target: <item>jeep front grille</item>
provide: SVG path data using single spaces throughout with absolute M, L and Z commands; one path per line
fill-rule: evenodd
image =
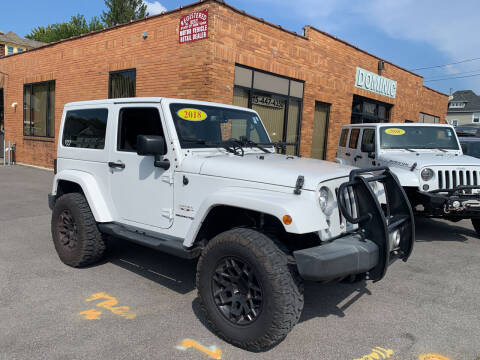
M 474 186 L 479 185 L 479 171 L 473 170 L 440 170 L 437 172 L 438 180 L 438 189 L 452 189 L 458 186 L 463 185 L 469 185 Z
M 352 187 L 347 187 L 347 188 L 344 192 L 343 196 L 345 200 L 346 207 L 349 214 L 353 217 L 357 217 L 357 207 L 354 194 Z M 346 225 L 347 221 L 341 213 L 340 209 L 338 206 L 337 208 L 339 219 L 339 223 L 345 225 Z M 335 188 L 335 193 L 337 197 L 338 195 L 338 188 Z

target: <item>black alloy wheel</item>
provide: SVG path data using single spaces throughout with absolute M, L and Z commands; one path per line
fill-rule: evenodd
M 232 323 L 236 325 L 248 325 L 254 322 L 261 313 L 263 305 L 263 294 L 261 286 L 255 273 L 252 267 L 238 258 L 232 257 L 226 257 L 218 263 L 212 278 L 212 290 L 216 305 L 224 317 Z
M 69 209 L 64 209 L 59 216 L 57 224 L 57 235 L 60 242 L 65 248 L 72 249 L 76 247 L 78 235 L 77 226 L 73 217 Z

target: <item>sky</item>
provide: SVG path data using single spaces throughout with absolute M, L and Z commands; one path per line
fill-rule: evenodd
M 448 94 L 451 88 L 455 91 L 459 90 L 470 89 L 480 95 L 480 37 L 479 28 L 480 0 L 459 0 L 453 3 L 449 0 L 251 0 L 226 0 L 228 4 L 290 30 L 302 33 L 303 25 L 310 25 L 323 30 L 382 58 L 424 76 L 424 85 Z M 2 0 L 0 6 L 0 31 L 13 31 L 22 36 L 26 35 L 32 28 L 69 20 L 71 16 L 80 13 L 89 18 L 100 15 L 105 8 L 103 0 L 86 0 L 82 1 L 62 0 L 18 0 L 14 1 Z M 145 0 L 149 13 L 154 14 L 192 3 L 195 0 Z M 437 66 L 447 64 L 451 65 L 419 70 L 414 69 Z

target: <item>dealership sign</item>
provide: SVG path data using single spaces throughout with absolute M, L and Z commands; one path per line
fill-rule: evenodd
M 392 98 L 396 98 L 397 83 L 396 81 L 380 76 L 374 73 L 368 71 L 364 69 L 357 67 L 355 83 L 355 87 L 362 89 Z
M 179 36 L 179 43 L 187 43 L 195 41 L 204 39 L 208 37 L 208 9 L 205 10 L 194 12 L 184 16 L 180 17 Z

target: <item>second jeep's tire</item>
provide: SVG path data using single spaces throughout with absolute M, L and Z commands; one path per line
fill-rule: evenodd
M 211 328 L 222 338 L 233 345 L 252 351 L 265 351 L 282 341 L 299 320 L 303 307 L 303 284 L 296 271 L 288 262 L 287 255 L 278 248 L 271 239 L 264 234 L 254 230 L 245 228 L 237 228 L 220 234 L 213 238 L 203 251 L 198 263 L 196 282 L 202 309 Z
M 83 195 L 79 193 L 69 193 L 60 197 L 56 200 L 52 215 L 51 228 L 54 245 L 58 255 L 63 263 L 73 267 L 82 267 L 96 262 L 102 257 L 105 250 L 105 241 L 104 237 L 99 231 L 95 220 L 87 201 Z

